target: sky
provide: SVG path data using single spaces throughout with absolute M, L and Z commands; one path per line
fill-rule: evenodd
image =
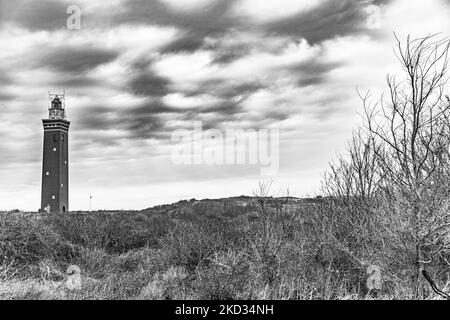
M 91 193 L 93 209 L 140 209 L 184 199 L 217 198 L 252 194 L 260 181 L 272 181 L 275 196 L 288 188 L 291 195 L 300 197 L 320 195 L 321 176 L 336 153 L 342 152 L 354 129 L 360 124 L 361 103 L 355 90 L 369 90 L 375 101 L 386 88 L 385 82 L 387 73 L 403 76 L 393 53 L 394 31 L 402 39 L 438 33 L 447 38 L 450 30 L 450 0 L 291 0 L 264 1 L 254 0 L 122 0 L 98 1 L 0 0 L 0 210 L 12 209 L 37 210 L 40 205 L 43 129 L 41 119 L 47 118 L 48 92 L 66 92 L 66 110 L 70 122 L 70 209 L 87 210 Z M 189 140 L 174 140 L 174 134 L 193 131 L 196 123 L 201 123 L 203 130 L 215 130 L 216 138 L 209 141 L 217 151 L 223 144 L 218 133 L 232 129 L 279 134 L 271 136 L 276 143 L 270 147 L 272 164 L 277 164 L 270 174 L 262 174 L 262 162 L 226 163 L 201 161 L 197 163 L 177 163 L 173 156 L 174 148 L 189 145 Z

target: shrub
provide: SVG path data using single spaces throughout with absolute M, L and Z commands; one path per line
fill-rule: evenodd
M 88 215 L 82 214 L 77 214 L 55 215 L 51 216 L 48 221 L 59 234 L 70 242 L 84 247 L 93 248 L 103 248 L 109 253 L 124 253 L 130 250 L 142 248 L 148 245 L 153 246 L 157 245 L 157 239 L 166 232 L 170 224 L 168 217 L 163 215 L 156 215 L 148 216 L 142 213 L 115 213 L 111 214 L 104 212 L 96 212 Z
M 30 215 L 14 214 L 12 215 L 2 215 L 0 221 L 0 264 L 5 265 L 13 263 L 16 268 L 22 270 L 21 273 L 29 271 L 38 264 L 40 260 L 49 259 L 63 263 L 71 260 L 77 253 L 77 248 L 65 240 L 49 226 L 42 222 L 41 217 L 37 215 Z
M 227 252 L 219 252 L 214 254 L 211 265 L 200 268 L 196 271 L 196 278 L 193 285 L 195 291 L 200 299 L 217 300 L 240 299 L 252 298 L 252 290 L 249 286 L 250 282 L 249 265 L 243 252 L 237 252 L 229 249 Z
M 86 248 L 82 247 L 79 252 L 79 256 L 70 263 L 76 265 L 80 268 L 83 275 L 87 275 L 94 278 L 100 278 L 106 276 L 110 272 L 109 265 L 111 258 L 105 250 L 100 248 Z
M 164 253 L 168 265 L 179 266 L 184 267 L 190 271 L 192 271 L 201 266 L 209 263 L 209 258 L 224 244 L 220 241 L 221 235 L 218 231 L 208 230 L 200 225 L 189 222 L 179 222 L 169 233 L 160 240 L 161 249 Z
M 176 267 L 170 267 L 166 272 L 162 273 L 158 273 L 154 274 L 151 280 L 142 290 L 139 298 L 143 299 L 158 300 L 179 300 L 187 298 L 187 289 L 185 281 L 188 276 L 188 274 L 184 268 Z

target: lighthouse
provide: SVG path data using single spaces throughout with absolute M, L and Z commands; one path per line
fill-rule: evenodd
M 65 95 L 49 94 L 50 105 L 48 109 L 48 119 L 43 119 L 44 136 L 43 149 L 42 182 L 41 207 L 40 211 L 50 213 L 64 213 L 69 211 L 69 162 L 68 135 L 70 123 L 66 118 L 65 105 Z

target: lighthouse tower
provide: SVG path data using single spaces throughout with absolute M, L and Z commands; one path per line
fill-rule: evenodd
M 68 135 L 70 122 L 66 120 L 65 107 L 65 95 L 49 94 L 50 103 L 48 119 L 43 119 L 44 134 L 43 151 L 42 189 L 41 202 L 41 212 L 56 213 L 63 213 L 69 211 L 69 169 Z

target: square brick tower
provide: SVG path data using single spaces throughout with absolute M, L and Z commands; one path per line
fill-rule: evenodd
M 42 119 L 44 130 L 43 157 L 42 184 L 41 212 L 56 213 L 63 213 L 69 211 L 69 169 L 68 135 L 70 122 L 66 120 L 65 107 L 65 95 L 56 95 L 50 94 L 49 96 L 51 103 L 49 109 L 49 119 Z

